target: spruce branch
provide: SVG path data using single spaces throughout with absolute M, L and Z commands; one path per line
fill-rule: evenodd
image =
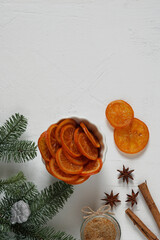
M 22 199 L 30 204 L 31 204 L 33 200 L 39 196 L 39 193 L 36 186 L 31 182 L 25 182 L 21 184 L 18 184 L 20 185 L 16 188 L 13 188 L 8 192 L 7 193 L 10 198 L 14 199 L 15 203 L 16 202 Z
M 7 192 L 6 192 L 3 198 L 1 199 L 0 204 L 0 224 L 5 222 L 6 224 L 10 225 L 11 212 L 11 208 L 15 202 L 15 198 L 14 200 L 11 196 L 9 196 Z
M 26 179 L 23 173 L 21 172 L 18 173 L 18 174 L 14 176 L 9 178 L 10 179 L 4 180 L 0 180 L 0 194 L 3 191 L 7 191 L 9 192 L 18 187 L 19 187 L 19 185 L 23 183 Z
M 7 162 L 11 162 L 11 160 L 13 160 L 18 163 L 28 161 L 35 158 L 37 154 L 37 147 L 35 143 L 31 141 L 27 141 L 23 140 L 19 141 L 18 140 L 10 144 L 0 145 L 0 159 L 3 161 Z
M 0 239 L 3 240 L 16 240 L 15 237 L 8 232 L 4 232 L 3 230 L 1 231 L 0 229 Z
M 27 120 L 24 116 L 19 114 L 20 113 L 15 113 L 15 115 L 13 115 L 6 121 L 4 125 L 0 127 L 0 159 L 1 161 L 10 162 L 13 160 L 18 163 L 27 161 L 31 160 L 35 158 L 37 154 L 37 147 L 35 143 L 31 141 L 19 140 L 19 137 L 23 134 L 26 129 L 27 125 Z
M 25 228 L 21 227 L 17 224 L 14 226 L 12 226 L 12 231 L 16 233 L 19 237 L 19 239 L 34 240 L 54 240 L 77 240 L 70 235 L 62 231 L 57 231 L 57 233 L 53 227 L 46 227 L 48 226 L 42 227 L 38 227 L 34 228 L 33 226 L 29 228 Z
M 31 215 L 26 224 L 27 225 L 41 225 L 43 224 L 50 219 L 57 213 L 58 213 L 59 209 L 63 208 L 64 204 L 71 195 L 73 192 L 73 186 L 65 183 L 61 181 L 57 182 L 47 188 L 44 189 L 38 197 L 38 198 L 34 200 L 34 201 L 30 206 L 31 211 Z
M 26 129 L 27 125 L 27 120 L 24 116 L 19 114 L 20 113 L 15 113 L 15 115 L 12 115 L 5 123 L 1 128 L 0 126 L 0 144 L 2 144 L 11 143 L 19 138 Z
M 4 180 L 0 181 L 2 189 L 4 190 L 4 195 L 0 201 L 0 239 L 7 240 L 55 240 L 74 240 L 76 239 L 62 231 L 57 231 L 52 227 L 48 227 L 44 226 L 48 220 L 52 218 L 64 205 L 64 204 L 73 192 L 73 186 L 65 183 L 61 181 L 57 182 L 45 189 L 40 192 L 38 191 L 36 186 L 31 182 L 26 181 L 24 176 L 21 172 L 14 177 Z M 12 224 L 11 221 L 11 209 L 14 203 L 19 202 L 17 201 L 22 200 L 28 203 L 31 211 L 31 214 L 26 222 L 19 224 L 20 223 Z

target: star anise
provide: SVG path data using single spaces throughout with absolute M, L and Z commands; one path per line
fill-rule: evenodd
M 121 202 L 118 198 L 119 193 L 115 195 L 113 195 L 113 190 L 112 190 L 110 195 L 106 193 L 105 192 L 106 198 L 100 200 L 106 201 L 105 205 L 108 205 L 108 203 L 111 207 L 112 209 L 115 204 L 116 207 L 116 202 Z
M 132 208 L 134 204 L 137 204 L 137 200 L 136 199 L 139 193 L 140 192 L 135 193 L 133 189 L 132 191 L 132 195 L 127 194 L 127 198 L 126 202 L 131 202 L 131 204 Z
M 120 174 L 118 178 L 118 179 L 123 178 L 123 182 L 126 181 L 128 185 L 128 180 L 129 178 L 133 180 L 135 179 L 132 177 L 132 172 L 135 170 L 130 170 L 129 172 L 129 168 L 125 168 L 124 164 L 123 166 L 123 170 L 116 170 L 121 173 Z

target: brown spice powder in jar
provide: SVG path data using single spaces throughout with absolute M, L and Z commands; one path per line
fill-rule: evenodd
M 101 217 L 97 217 L 88 222 L 85 227 L 84 232 L 84 240 L 115 240 L 116 238 L 116 229 L 113 223 L 109 220 L 105 218 Z

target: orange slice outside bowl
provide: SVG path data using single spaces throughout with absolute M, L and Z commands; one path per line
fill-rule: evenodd
M 146 124 L 140 120 L 136 118 L 134 118 L 130 125 L 124 128 L 116 129 L 114 131 L 114 136 L 115 142 L 117 146 L 121 151 L 125 153 L 132 154 L 137 153 L 144 149 L 148 142 L 149 138 L 149 132 L 148 128 Z
M 105 114 L 106 114 L 106 117 L 111 125 L 115 128 L 121 128 L 129 125 L 131 122 L 134 116 L 134 112 L 131 106 L 126 102 L 122 100 L 116 100 L 112 102 L 107 106 Z

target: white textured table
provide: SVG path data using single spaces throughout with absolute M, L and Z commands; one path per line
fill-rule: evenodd
M 72 116 L 82 116 L 99 125 L 106 136 L 108 148 L 107 158 L 101 173 L 93 177 L 85 183 L 75 187 L 74 193 L 65 206 L 54 219 L 54 225 L 56 229 L 63 230 L 78 238 L 82 217 L 80 210 L 84 205 L 89 205 L 94 208 L 101 206 L 104 193 L 113 190 L 120 193 L 121 204 L 115 209 L 116 217 L 122 227 L 122 240 L 128 240 L 145 239 L 124 213 L 127 206 L 125 202 L 127 193 L 130 193 L 132 188 L 137 192 L 137 185 L 147 179 L 153 198 L 160 209 L 159 179 L 160 165 L 160 147 L 159 143 L 160 125 L 160 0 L 47 0 L 0 0 L 0 122 L 2 123 L 12 114 L 18 112 L 25 115 L 29 121 L 28 129 L 23 137 L 36 141 L 41 133 L 52 123 L 63 117 Z M 106 122 L 104 113 L 107 104 L 114 99 L 123 99 L 129 102 L 135 110 L 135 115 L 148 125 L 150 132 L 150 142 L 145 152 L 134 159 L 127 158 L 117 151 L 113 139 L 113 132 Z M 7 177 L 15 174 L 20 170 L 24 171 L 29 180 L 34 181 L 41 189 L 55 181 L 52 177 L 48 175 L 42 163 L 39 152 L 37 158 L 25 164 L 8 164 L 0 163 L 0 177 Z M 147 224 L 156 235 L 160 235 L 159 231 L 140 193 L 139 195 L 138 204 L 134 209 L 135 213 Z M 123 164 L 135 170 L 134 175 L 135 180 L 127 186 L 117 179 L 117 169 L 121 169 Z M 48 224 L 53 225 L 52 221 Z

